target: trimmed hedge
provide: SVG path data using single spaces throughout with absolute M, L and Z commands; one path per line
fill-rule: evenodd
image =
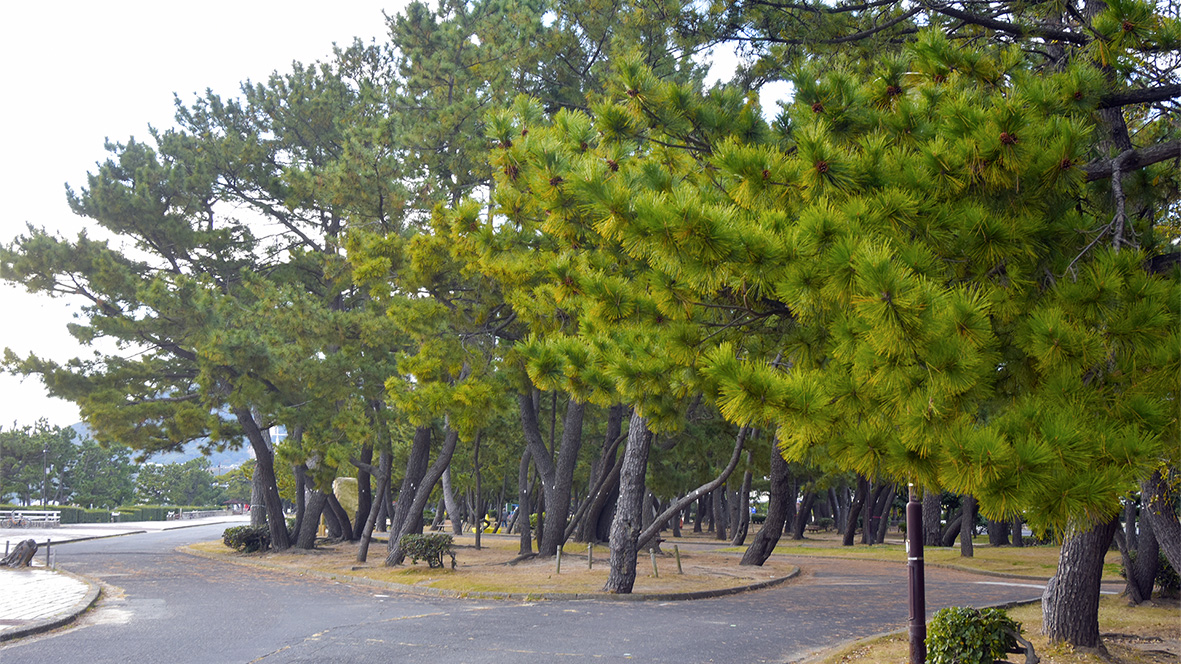
M 270 549 L 270 539 L 269 530 L 266 526 L 254 527 L 246 525 L 228 528 L 223 533 L 223 544 L 240 552 L 248 553 Z
M 445 554 L 450 555 L 452 570 L 456 567 L 455 555 L 452 549 L 454 539 L 451 535 L 443 533 L 430 533 L 426 534 L 409 534 L 402 537 L 399 542 L 404 553 L 412 559 L 415 564 L 421 559 L 426 561 L 430 568 L 443 568 L 442 556 Z

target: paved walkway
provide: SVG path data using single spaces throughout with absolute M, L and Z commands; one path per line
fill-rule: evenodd
M 4 541 L 5 553 L 22 541 L 33 538 L 39 548 L 30 568 L 20 569 L 0 568 L 0 642 L 53 629 L 70 622 L 92 605 L 99 597 L 99 587 L 91 581 L 52 568 L 54 546 L 75 541 L 222 523 L 247 523 L 249 516 L 221 516 L 201 519 L 155 522 L 134 522 L 107 524 L 77 524 L 52 528 L 0 529 L 0 540 Z

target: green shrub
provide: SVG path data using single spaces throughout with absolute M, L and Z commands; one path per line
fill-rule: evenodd
M 238 526 L 226 529 L 223 533 L 223 542 L 226 546 L 241 552 L 248 553 L 268 549 L 270 545 L 270 537 L 268 527 L 262 526 L 257 528 L 249 526 Z
M 935 613 L 929 625 L 926 643 L 928 664 L 990 664 L 1002 658 L 1018 644 L 1014 636 L 1020 634 L 1021 626 L 999 609 L 978 610 L 970 607 L 949 607 Z
M 453 539 L 452 535 L 441 533 L 430 533 L 426 534 L 410 534 L 402 537 L 399 542 L 404 553 L 411 558 L 413 563 L 417 563 L 421 559 L 427 561 L 430 568 L 443 568 L 442 557 L 445 553 L 450 555 L 452 570 L 456 567 L 455 555 L 452 549 Z
M 816 520 L 816 525 L 822 528 L 826 531 L 832 530 L 835 526 L 835 521 L 830 517 L 821 517 Z

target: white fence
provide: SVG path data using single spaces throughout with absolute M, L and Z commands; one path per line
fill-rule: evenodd
M 57 527 L 60 523 L 60 511 L 1 510 L 0 511 L 0 527 Z

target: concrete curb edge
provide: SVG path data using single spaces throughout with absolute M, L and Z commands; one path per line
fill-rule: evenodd
M 89 588 L 83 598 L 79 601 L 68 611 L 60 615 L 31 623 L 0 633 L 0 643 L 50 631 L 74 622 L 77 618 L 91 608 L 97 601 L 101 593 L 100 586 L 87 578 L 61 569 L 55 569 L 56 573 L 63 574 L 86 584 Z

